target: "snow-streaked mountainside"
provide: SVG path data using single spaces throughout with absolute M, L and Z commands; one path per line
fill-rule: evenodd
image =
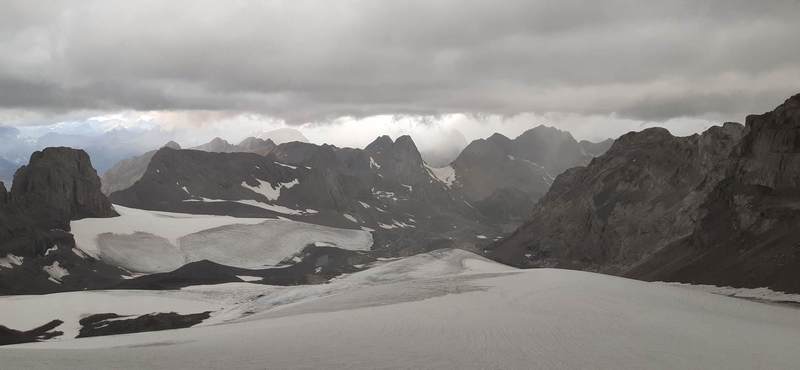
M 247 142 L 260 140 L 252 137 L 235 146 L 219 138 L 198 148 L 204 151 L 163 148 L 149 159 L 147 167 L 130 187 L 109 194 L 115 203 L 134 208 L 198 214 L 213 214 L 243 217 L 286 217 L 300 221 L 336 227 L 359 228 L 372 232 L 376 240 L 375 248 L 391 255 L 404 255 L 445 247 L 455 247 L 477 250 L 517 226 L 520 219 L 526 215 L 540 192 L 529 180 L 532 175 L 545 187 L 552 176 L 547 171 L 581 163 L 590 159 L 568 133 L 540 125 L 502 147 L 502 154 L 481 161 L 480 144 L 471 144 L 452 165 L 436 168 L 425 163 L 413 140 L 407 135 L 394 140 L 382 135 L 363 149 L 341 148 L 295 141 L 270 147 L 267 153 L 245 150 Z M 116 183 L 130 182 L 108 179 Z
M 323 285 L 287 287 L 260 286 L 244 283 L 191 287 L 179 291 L 143 292 L 77 292 L 46 296 L 0 297 L 0 320 L 30 323 L 60 317 L 73 328 L 76 317 L 94 312 L 75 303 L 81 298 L 102 302 L 103 311 L 147 312 L 149 299 L 164 301 L 166 309 L 197 312 L 212 309 L 211 317 L 199 326 L 187 329 L 80 339 L 68 338 L 0 348 L 4 369 L 98 369 L 113 368 L 228 369 L 298 368 L 355 369 L 394 368 L 437 369 L 441 368 L 608 369 L 659 369 L 692 368 L 712 369 L 793 368 L 800 360 L 800 353 L 796 349 L 800 332 L 800 316 L 795 308 L 762 304 L 683 288 L 583 272 L 552 269 L 516 270 L 460 250 L 443 250 L 386 262 Z M 33 308 L 29 318 L 18 318 L 27 307 Z M 63 305 L 45 304 L 61 298 Z M 129 298 L 141 294 L 141 301 Z
M 372 237 L 370 233 L 359 229 L 353 230 L 328 227 L 284 219 L 238 218 L 227 216 L 197 215 L 139 210 L 115 205 L 119 217 L 109 218 L 89 218 L 71 222 L 71 227 L 77 247 L 84 252 L 107 263 L 135 273 L 151 273 L 172 271 L 190 262 L 206 260 L 233 267 L 254 268 L 276 265 L 285 259 L 293 257 L 309 245 L 321 244 L 349 250 L 369 250 L 372 244 Z

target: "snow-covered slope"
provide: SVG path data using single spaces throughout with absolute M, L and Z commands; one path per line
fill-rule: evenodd
M 218 263 L 234 267 L 253 268 L 274 265 L 298 253 L 306 246 L 319 242 L 348 250 L 368 250 L 372 244 L 371 234 L 365 231 L 334 228 L 283 219 L 241 218 L 224 216 L 184 214 L 133 209 L 116 205 L 115 209 L 121 216 L 112 218 L 91 218 L 70 222 L 77 248 L 106 262 L 133 272 L 148 273 L 171 271 L 187 263 L 206 259 Z
M 514 270 L 463 251 L 446 250 L 390 261 L 324 285 L 292 287 L 262 287 L 244 283 L 197 287 L 171 293 L 177 296 L 196 294 L 235 302 L 211 317 L 217 325 L 200 326 L 189 329 L 18 345 L 0 349 L 4 367 L 37 369 L 166 368 L 261 368 L 400 368 L 643 369 L 699 368 L 703 369 L 795 368 L 800 361 L 800 316 L 795 308 L 764 304 L 677 287 L 582 272 L 552 269 Z M 1 298 L 0 313 L 5 312 L 5 299 Z

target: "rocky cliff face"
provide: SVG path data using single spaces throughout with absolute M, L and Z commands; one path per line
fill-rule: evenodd
M 493 251 L 493 255 L 504 262 L 525 266 L 556 266 L 621 273 L 650 253 L 658 250 L 666 244 L 691 232 L 701 201 L 724 173 L 726 159 L 741 135 L 742 125 L 730 124 L 723 127 L 714 128 L 702 134 L 685 137 L 674 137 L 665 129 L 653 128 L 627 134 L 619 138 L 605 155 L 596 158 L 586 167 L 576 167 L 559 176 L 548 193 L 534 210 L 531 220 Z
M 25 208 L 27 212 L 33 212 L 51 220 L 64 222 L 89 217 L 111 217 L 116 215 L 109 201 L 100 191 L 100 180 L 86 152 L 69 148 L 61 147 L 57 148 L 48 148 L 33 153 L 28 165 L 21 167 L 16 173 L 10 195 L 11 203 L 17 207 Z
M 7 204 L 9 196 L 4 184 L 1 180 L 0 183 L 0 207 L 2 207 Z
M 747 132 L 740 145 L 737 161 L 732 177 L 742 184 L 759 185 L 775 189 L 795 189 L 800 188 L 800 93 L 788 100 L 773 111 L 759 115 L 748 116 L 746 121 Z
M 87 217 L 111 217 L 116 215 L 109 201 L 100 191 L 100 181 L 85 151 L 68 148 L 48 148 L 32 155 L 29 164 L 17 170 L 10 194 L 0 182 L 0 294 L 38 292 L 52 292 L 66 289 L 85 288 L 101 285 L 113 279 L 119 279 L 123 272 L 71 251 L 76 243 L 69 232 L 69 221 Z M 59 279 L 53 278 L 48 272 L 54 269 L 70 272 Z
M 512 235 L 491 248 L 490 254 L 498 260 L 521 266 L 554 266 L 597 271 L 651 280 L 673 280 L 697 283 L 750 287 L 763 286 L 792 291 L 800 291 L 800 235 L 795 226 L 800 220 L 800 148 L 796 129 L 800 126 L 800 95 L 791 98 L 772 112 L 747 117 L 745 128 L 731 123 L 712 128 L 702 134 L 682 138 L 674 137 L 662 129 L 650 129 L 625 135 L 616 141 L 606 154 L 595 159 L 586 167 L 574 168 L 559 176 L 551 189 L 535 208 L 531 219 Z
M 800 126 L 800 95 L 795 95 L 770 113 L 747 116 L 745 134 L 734 152 L 725 178 L 716 184 L 702 205 L 703 212 L 690 235 L 672 244 L 628 273 L 629 276 L 651 279 L 666 279 L 711 284 L 749 287 L 766 286 L 785 291 L 800 292 L 800 234 L 796 226 L 800 221 L 800 209 L 797 205 L 800 198 L 800 150 L 797 131 Z

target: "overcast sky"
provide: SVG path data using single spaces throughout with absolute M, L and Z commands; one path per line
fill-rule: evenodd
M 0 0 L 0 125 L 27 126 L 86 122 L 92 117 L 113 117 L 120 126 L 153 125 L 164 129 L 195 128 L 205 136 L 220 133 L 239 138 L 255 130 L 289 125 L 300 127 L 312 140 L 359 146 L 380 131 L 417 132 L 417 136 L 457 129 L 470 139 L 498 131 L 513 135 L 537 124 L 549 124 L 570 130 L 579 138 L 598 139 L 653 125 L 664 125 L 678 134 L 688 134 L 725 120 L 743 121 L 745 114 L 767 111 L 800 90 L 800 2 L 737 0 L 699 1 L 459 1 L 437 0 L 405 1 L 197 1 L 58 1 Z

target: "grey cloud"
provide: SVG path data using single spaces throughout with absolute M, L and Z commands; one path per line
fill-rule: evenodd
M 275 116 L 299 123 L 345 115 L 475 113 L 563 112 L 589 114 L 611 114 L 649 121 L 712 114 L 736 117 L 750 109 L 767 110 L 799 88 L 792 82 L 800 69 L 800 49 L 795 46 L 800 30 L 800 3 L 796 1 L 752 1 L 730 0 L 649 2 L 633 1 L 503 1 L 361 1 L 208 1 L 138 2 L 84 1 L 41 3 L 10 0 L 0 16 L 0 107 L 48 112 L 126 109 L 251 111 Z

